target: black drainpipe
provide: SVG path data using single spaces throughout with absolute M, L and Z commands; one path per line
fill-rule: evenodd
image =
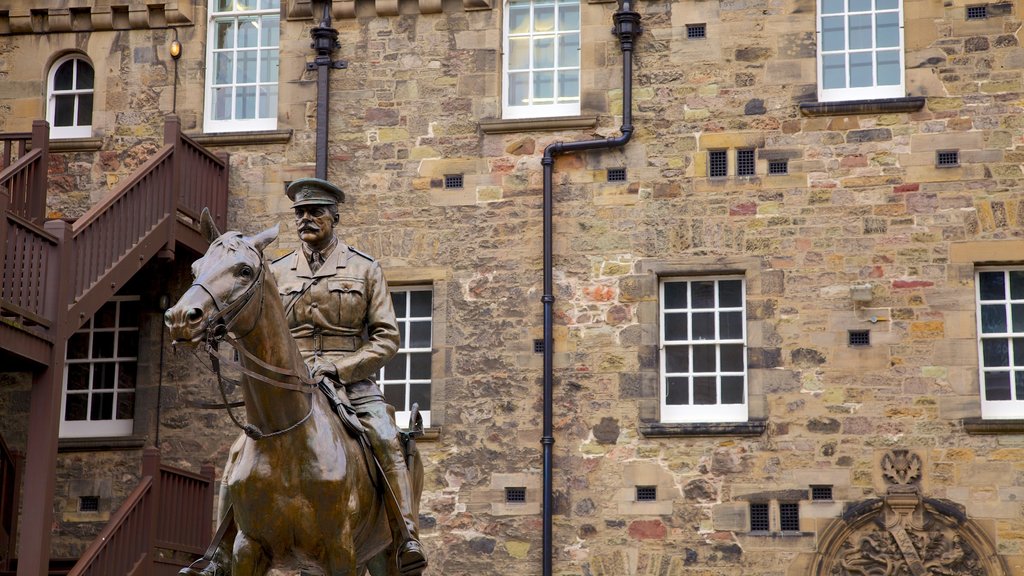
M 609 149 L 623 146 L 629 141 L 633 133 L 632 118 L 632 72 L 634 39 L 641 33 L 640 14 L 632 9 L 632 0 L 620 0 L 619 10 L 613 16 L 615 26 L 612 33 L 618 37 L 623 55 L 623 122 L 620 135 L 615 137 L 565 143 L 557 142 L 546 147 L 542 161 L 543 169 L 543 316 L 543 342 L 544 346 L 543 373 L 543 434 L 541 440 L 543 448 L 543 576 L 552 576 L 552 523 L 553 473 L 552 450 L 554 442 L 552 427 L 553 381 L 553 315 L 552 244 L 553 195 L 552 190 L 553 164 L 555 155 L 595 149 Z
M 310 31 L 312 42 L 310 47 L 316 51 L 316 55 L 313 61 L 305 63 L 307 71 L 317 70 L 317 102 L 316 122 L 317 124 L 315 177 L 327 180 L 327 164 L 329 112 L 329 69 L 344 69 L 348 66 L 346 62 L 332 60 L 331 56 L 340 46 L 338 39 L 339 32 L 331 27 L 331 16 L 332 4 L 331 0 L 325 0 L 323 4 L 322 16 L 319 24 Z

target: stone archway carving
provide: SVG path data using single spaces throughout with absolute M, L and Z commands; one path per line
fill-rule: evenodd
M 848 506 L 841 517 L 835 520 L 822 532 L 809 576 L 1008 576 L 1009 572 L 990 539 L 977 523 L 967 517 L 962 505 L 947 500 L 923 497 L 920 487 L 922 465 L 920 457 L 909 450 L 897 449 L 885 454 L 880 463 L 883 477 L 888 485 L 885 497 L 862 501 Z

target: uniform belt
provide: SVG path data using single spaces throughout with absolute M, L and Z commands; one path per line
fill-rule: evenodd
M 330 351 L 341 351 L 350 352 L 359 349 L 362 345 L 362 339 L 357 336 L 328 336 L 317 334 L 309 336 L 297 337 L 295 339 L 300 351 L 311 351 L 315 352 Z

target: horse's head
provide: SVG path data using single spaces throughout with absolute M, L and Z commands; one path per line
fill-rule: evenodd
M 205 255 L 192 264 L 194 283 L 165 314 L 165 322 L 175 343 L 196 344 L 205 338 L 210 331 L 230 329 L 234 321 L 242 314 L 246 304 L 259 289 L 268 273 L 265 268 L 262 254 L 265 247 L 277 237 L 279 228 L 275 226 L 252 236 L 245 236 L 239 232 L 219 233 L 208 212 L 204 210 L 201 220 L 201 229 L 211 244 Z

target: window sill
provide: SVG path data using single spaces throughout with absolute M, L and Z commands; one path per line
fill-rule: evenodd
M 639 432 L 646 437 L 688 437 L 711 436 L 761 436 L 767 428 L 767 420 L 733 423 L 640 423 Z
M 66 138 L 62 139 L 56 138 L 51 138 L 48 145 L 49 151 L 66 153 L 73 152 L 94 152 L 102 149 L 102 139 L 98 137 L 89 137 L 87 138 Z
M 597 115 L 582 116 L 537 118 L 521 119 L 483 119 L 479 121 L 480 130 L 485 134 L 494 134 L 543 131 L 554 131 L 591 128 L 595 127 L 597 123 Z
M 204 146 L 260 145 L 265 144 L 283 144 L 289 142 L 293 133 L 292 129 L 282 130 L 228 133 L 207 133 L 187 134 L 191 139 Z
M 981 435 L 1014 434 L 1019 434 L 1024 433 L 1024 420 L 984 420 L 980 418 L 964 418 L 963 421 L 964 430 L 969 434 Z
M 58 452 L 108 451 L 135 450 L 145 448 L 147 438 L 143 436 L 132 436 L 114 437 L 64 438 L 60 439 L 58 445 Z
M 873 100 L 859 100 L 832 102 L 808 102 L 800 104 L 800 111 L 805 116 L 821 116 L 912 112 L 921 110 L 924 106 L 926 99 L 920 96 L 892 98 Z

